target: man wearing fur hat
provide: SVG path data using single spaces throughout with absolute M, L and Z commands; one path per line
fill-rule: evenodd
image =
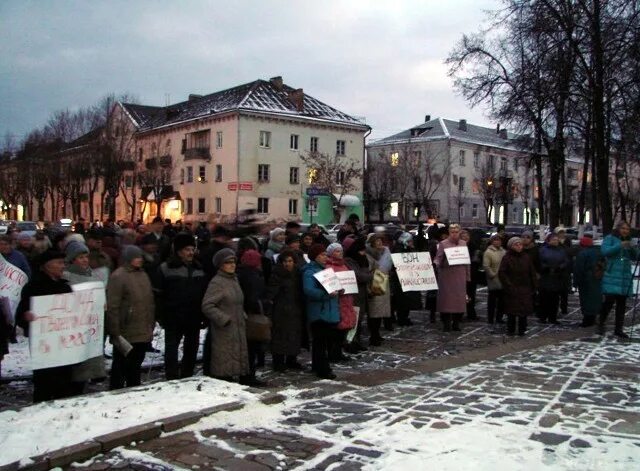
M 196 243 L 194 237 L 187 233 L 179 233 L 173 240 L 173 255 L 159 266 L 156 282 L 158 314 L 162 325 L 165 330 L 165 375 L 168 380 L 193 376 L 199 343 L 199 334 L 203 319 L 201 308 L 202 300 L 207 287 L 207 277 L 200 263 L 194 259 Z M 182 361 L 178 364 L 178 348 L 183 338 L 184 342 Z

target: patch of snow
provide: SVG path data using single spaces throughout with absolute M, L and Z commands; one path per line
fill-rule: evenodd
M 256 397 L 242 386 L 206 377 L 198 377 L 137 387 L 117 394 L 102 393 L 43 403 L 24 408 L 17 412 L 11 410 L 0 413 L 0 447 L 3 451 L 0 460 L 1 465 L 79 443 L 101 435 L 133 426 L 152 422 L 175 415 L 235 401 L 249 402 Z M 265 413 L 260 408 L 258 414 Z

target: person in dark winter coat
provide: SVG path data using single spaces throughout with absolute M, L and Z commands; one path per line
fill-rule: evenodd
M 522 239 L 515 237 L 509 240 L 507 253 L 502 259 L 498 274 L 502 286 L 504 299 L 504 308 L 507 315 L 507 331 L 509 335 L 513 335 L 517 329 L 518 335 L 523 336 L 527 328 L 527 316 L 534 312 L 533 301 L 533 294 L 536 288 L 537 276 L 528 254 L 524 253 Z
M 303 369 L 296 359 L 300 351 L 302 341 L 304 322 L 304 302 L 302 290 L 301 279 L 296 269 L 295 262 L 295 254 L 291 251 L 286 249 L 281 252 L 277 262 L 274 266 L 268 284 L 266 295 L 272 306 L 272 332 L 271 349 L 273 361 L 273 366 L 276 371 L 282 371 L 287 368 L 298 370 Z
M 438 245 L 440 241 L 445 239 L 448 235 L 446 228 L 441 228 L 436 224 L 432 224 L 427 230 L 427 234 L 428 238 L 427 243 L 427 250 L 429 253 L 432 261 L 435 260 Z M 426 308 L 430 313 L 430 323 L 436 323 L 437 301 L 437 296 L 438 290 L 431 290 L 427 292 L 426 304 Z M 434 271 L 437 278 L 437 267 L 434 266 Z
M 477 320 L 476 306 L 477 284 L 482 280 L 480 269 L 482 266 L 482 259 L 481 240 L 476 230 L 472 233 L 466 230 L 462 230 L 461 233 L 460 238 L 466 242 L 468 247 L 471 262 L 470 267 L 470 280 L 467 284 L 466 288 L 467 292 L 467 319 L 472 320 Z
M 395 268 L 390 271 L 390 284 L 392 295 L 391 305 L 396 308 L 398 326 L 409 326 L 414 324 L 410 318 L 410 309 L 421 309 L 421 304 L 420 292 L 416 291 L 411 291 L 403 292 Z M 415 252 L 413 237 L 409 232 L 402 232 L 398 237 L 392 249 L 392 253 L 404 253 Z
M 210 280 L 216 275 L 217 269 L 212 262 L 214 256 L 222 249 L 229 248 L 230 238 L 230 233 L 223 225 L 217 225 L 212 232 L 212 239 L 211 241 L 199 239 L 198 244 L 199 247 L 198 260 L 202 266 L 209 280 Z
M 145 234 L 140 240 L 140 246 L 143 252 L 144 263 L 143 268 L 149 277 L 151 279 L 155 279 L 158 269 L 162 262 L 160 258 L 159 247 L 157 238 L 152 234 Z
M 65 255 L 57 250 L 49 249 L 39 257 L 38 262 L 40 269 L 23 289 L 20 303 L 17 309 L 16 323 L 24 329 L 25 335 L 29 336 L 29 323 L 35 319 L 38 313 L 33 313 L 30 309 L 31 297 L 67 293 L 72 291 L 67 281 L 62 278 L 65 266 Z M 77 392 L 72 381 L 73 364 L 55 367 L 38 369 L 33 371 L 33 403 L 49 400 L 59 399 L 73 396 Z
M 602 303 L 602 296 L 601 281 L 603 268 L 600 264 L 601 255 L 600 248 L 594 246 L 592 238 L 584 237 L 580 241 L 580 245 L 581 249 L 575 259 L 573 267 L 573 282 L 575 287 L 579 292 L 581 310 L 583 317 L 582 326 L 586 327 L 595 325 L 596 319 L 601 309 Z
M 165 375 L 168 380 L 193 376 L 194 372 L 200 336 L 200 330 L 204 320 L 201 309 L 202 301 L 207 285 L 206 275 L 200 264 L 194 259 L 195 249 L 195 239 L 191 234 L 180 233 L 174 239 L 173 244 L 174 254 L 159 266 L 154 288 L 157 290 L 159 319 L 165 331 Z M 182 361 L 178 363 L 178 349 L 183 338 L 184 342 Z
M 346 351 L 350 353 L 357 353 L 368 350 L 363 345 L 361 338 L 361 334 L 363 321 L 368 315 L 368 288 L 373 279 L 374 263 L 372 259 L 366 254 L 366 238 L 362 236 L 356 239 L 346 238 L 343 243 L 345 251 L 345 263 L 349 268 L 355 272 L 358 289 L 358 293 L 354 298 L 354 305 L 359 308 L 357 329 L 352 343 L 347 346 Z
M 236 270 L 238 281 L 243 293 L 244 300 L 243 304 L 245 313 L 250 314 L 266 314 L 270 311 L 266 297 L 266 287 L 264 278 L 262 272 L 262 255 L 256 250 L 251 249 L 244 251 L 240 260 L 240 265 Z M 256 365 L 259 355 L 264 355 L 264 346 L 259 342 L 248 339 L 248 348 L 250 372 L 250 377 L 243 378 L 244 382 L 251 383 L 252 386 L 263 386 L 266 384 L 256 378 L 255 379 Z
M 107 293 L 106 331 L 113 345 L 113 360 L 110 377 L 110 389 L 117 389 L 136 386 L 141 384 L 141 367 L 152 340 L 155 323 L 154 302 L 154 297 L 150 279 L 143 267 L 144 261 L 142 251 L 136 246 L 130 245 L 124 248 L 121 259 L 123 264 L 110 276 Z
M 553 324 L 558 324 L 557 317 L 557 313 L 559 308 L 561 293 L 566 289 L 567 273 L 569 262 L 566 252 L 563 247 L 559 246 L 559 240 L 556 234 L 548 234 L 544 247 L 540 251 L 540 259 L 541 275 L 539 284 L 540 288 L 540 298 L 541 302 L 540 311 L 540 321 L 543 323 L 549 322 Z
M 7 261 L 21 270 L 30 278 L 32 277 L 31 268 L 29 262 L 24 254 L 18 250 L 14 249 L 12 245 L 12 241 L 10 236 L 4 235 L 0 237 L 0 253 Z
M 626 303 L 626 299 L 633 294 L 632 263 L 637 262 L 639 254 L 638 248 L 631 245 L 630 234 L 630 226 L 625 222 L 620 222 L 613 233 L 604 238 L 601 248 L 601 253 L 606 259 L 606 268 L 602 280 L 602 291 L 605 296 L 599 320 L 599 334 L 604 334 L 606 320 L 615 303 L 615 335 L 621 338 L 628 338 L 628 334 L 623 331 Z
M 325 379 L 335 379 L 329 363 L 329 348 L 334 335 L 334 331 L 340 320 L 338 301 L 338 292 L 327 293 L 320 283 L 313 275 L 325 269 L 327 257 L 324 245 L 320 244 L 314 244 L 309 251 L 310 262 L 302 269 L 303 288 L 306 299 L 306 311 L 312 334 L 312 368 L 318 377 Z
M 488 294 L 487 309 L 487 322 L 492 325 L 494 322 L 503 323 L 504 305 L 503 303 L 504 295 L 501 282 L 499 276 L 499 270 L 501 262 L 506 253 L 505 249 L 501 247 L 502 239 L 496 234 L 491 236 L 489 246 L 483 254 L 483 266 L 486 277 Z
M 211 342 L 210 359 L 210 369 L 206 374 L 221 379 L 230 380 L 234 377 L 245 377 L 250 374 L 249 360 L 246 336 L 246 315 L 244 311 L 244 297 L 236 275 L 236 256 L 232 249 L 226 248 L 217 252 L 212 261 L 217 273 L 215 277 L 210 282 L 202 302 L 202 310 L 204 314 L 210 321 Z

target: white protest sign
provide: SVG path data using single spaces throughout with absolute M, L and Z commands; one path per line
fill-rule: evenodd
M 336 291 L 340 291 L 342 289 L 342 285 L 335 272 L 331 268 L 327 268 L 314 274 L 314 276 L 328 293 L 332 293 Z
M 92 274 L 99 279 L 100 279 L 103 284 L 105 288 L 107 287 L 110 274 L 110 271 L 108 267 L 100 267 L 98 268 L 92 269 Z
M 444 250 L 449 266 L 462 265 L 470 265 L 470 257 L 469 252 L 467 246 L 459 246 L 455 247 L 445 248 Z
M 0 308 L 4 313 L 5 320 L 12 326 L 15 322 L 15 313 L 21 298 L 21 294 L 23 287 L 28 283 L 28 277 L 26 273 L 19 268 L 9 262 L 0 254 Z
M 47 368 L 78 363 L 91 358 L 103 355 L 104 310 L 105 306 L 105 290 L 100 282 L 78 284 L 73 287 L 76 291 L 70 293 L 32 297 L 31 302 L 31 310 L 36 318 L 31 322 L 29 334 L 32 369 Z
M 403 292 L 412 291 L 418 291 L 437 290 L 438 287 L 431 258 L 429 252 L 415 252 L 411 253 L 397 253 L 391 255 Z
M 356 277 L 354 271 L 348 270 L 350 271 L 342 271 L 336 272 L 336 275 L 340 281 L 341 285 L 344 290 L 344 294 L 358 294 L 358 287 Z
M 358 321 L 360 313 L 360 309 L 358 306 L 354 306 L 353 308 L 356 314 L 356 323 L 354 327 L 348 331 L 346 338 L 347 342 L 349 343 L 353 342 L 353 340 L 357 331 L 358 325 Z

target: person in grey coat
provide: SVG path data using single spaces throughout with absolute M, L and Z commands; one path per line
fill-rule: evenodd
M 234 377 L 246 378 L 250 373 L 248 349 L 246 335 L 246 315 L 243 308 L 244 297 L 236 275 L 236 256 L 232 249 L 224 248 L 215 254 L 212 261 L 217 270 L 217 274 L 210 282 L 202 302 L 202 312 L 210 320 L 211 344 L 211 361 L 209 375 L 220 379 L 230 380 Z

